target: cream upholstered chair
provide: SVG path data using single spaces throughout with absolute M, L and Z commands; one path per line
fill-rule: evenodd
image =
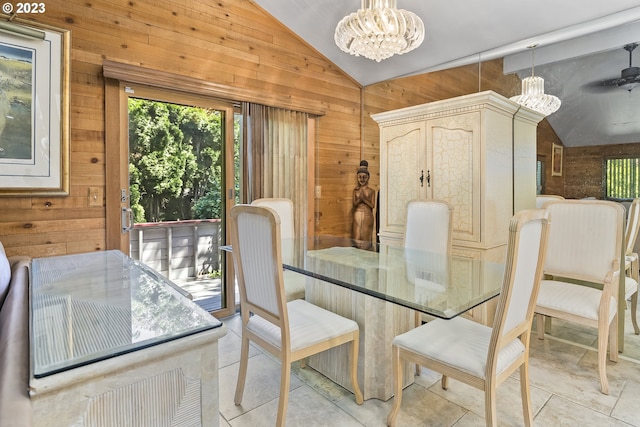
M 448 260 L 447 256 L 437 257 L 430 257 L 430 260 L 412 258 L 421 257 L 420 252 L 428 252 L 433 254 L 450 255 L 452 245 L 452 206 L 445 201 L 435 200 L 412 200 L 407 205 L 406 227 L 404 237 L 404 247 L 407 251 L 407 272 L 409 280 L 415 285 L 416 293 L 421 293 L 424 298 L 431 298 L 444 292 L 446 283 L 439 283 L 438 278 L 448 281 Z
M 295 238 L 294 206 L 292 200 L 285 198 L 261 198 L 253 201 L 252 205 L 269 207 L 276 211 L 280 218 L 282 245 L 282 258 L 284 263 L 289 263 L 294 259 L 295 253 L 295 246 L 292 239 Z M 305 284 L 306 280 L 304 275 L 288 270 L 283 271 L 286 296 L 288 301 L 295 299 L 305 299 Z
M 406 225 L 404 237 L 404 247 L 410 249 L 416 249 L 424 251 L 447 254 L 450 253 L 452 244 L 452 209 L 451 205 L 445 201 L 435 200 L 412 200 L 407 205 L 407 210 Z
M 387 426 L 394 426 L 402 400 L 402 360 L 419 364 L 442 374 L 441 387 L 446 390 L 448 384 L 448 376 L 485 391 L 485 417 L 487 426 L 496 426 L 496 388 L 519 367 L 520 373 L 521 393 L 525 425 L 531 425 L 533 416 L 530 401 L 528 366 L 530 333 L 536 297 L 542 276 L 549 222 L 548 212 L 544 210 L 524 210 L 517 213 L 510 222 L 508 248 L 502 287 L 492 328 L 458 316 L 449 320 L 437 319 L 396 337 L 392 345 L 395 399 L 387 420 Z
M 293 362 L 342 344 L 349 343 L 351 350 L 351 380 L 356 402 L 361 405 L 363 396 L 357 381 L 357 372 L 359 337 L 359 328 L 357 323 L 300 299 L 287 302 L 283 282 L 279 217 L 272 208 L 246 205 L 236 205 L 231 210 L 230 220 L 233 256 L 241 297 L 242 337 L 240 364 L 234 402 L 237 406 L 241 404 L 246 377 L 248 361 L 249 342 L 252 341 L 281 360 L 280 392 L 276 425 L 284 427 L 290 382 L 290 366 Z
M 541 284 L 535 311 L 539 315 L 537 321 L 538 337 L 544 339 L 544 315 L 598 328 L 598 368 L 602 393 L 608 394 L 608 383 L 606 375 L 606 364 L 607 344 L 609 340 L 609 359 L 617 362 L 618 356 L 617 326 L 619 281 L 621 265 L 624 215 L 624 208 L 620 203 L 600 200 L 564 200 L 547 202 L 544 206 L 549 211 L 552 222 L 544 269 L 545 277 Z
M 419 258 L 421 253 L 412 251 L 428 252 L 435 254 L 450 255 L 452 245 L 452 207 L 448 202 L 439 200 L 413 200 L 407 203 L 406 225 L 403 244 L 407 252 L 407 274 L 409 279 L 415 287 L 416 298 L 433 300 L 444 293 L 449 274 L 448 256 L 430 257 L 426 266 L 424 260 L 412 259 L 412 254 Z M 416 312 L 416 326 L 420 326 L 424 322 L 430 321 L 433 317 Z M 420 367 L 416 364 L 416 374 L 420 376 Z M 415 271 L 423 267 L 424 271 Z
M 543 208 L 543 205 L 548 201 L 559 200 L 563 200 L 564 198 L 563 196 L 557 195 L 537 195 L 536 198 L 536 208 Z
M 625 281 L 625 299 L 630 301 L 631 318 L 635 335 L 640 334 L 640 329 L 637 322 L 638 287 L 639 277 L 639 271 L 640 267 L 638 254 L 634 250 L 638 234 L 640 230 L 640 198 L 635 198 L 629 206 L 625 232 L 625 270 L 626 274 Z

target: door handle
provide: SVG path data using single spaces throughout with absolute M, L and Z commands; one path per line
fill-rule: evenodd
M 122 233 L 125 233 L 129 231 L 133 228 L 133 212 L 131 208 L 123 207 L 121 209 L 121 219 Z

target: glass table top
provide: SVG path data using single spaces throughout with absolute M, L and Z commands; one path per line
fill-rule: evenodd
M 194 303 L 175 285 L 151 269 L 118 251 L 100 251 L 91 253 L 34 259 L 31 268 L 31 358 L 33 377 L 40 378 L 66 370 L 219 327 L 223 324 Z
M 347 238 L 328 236 L 322 236 L 310 239 L 282 239 L 283 253 L 295 254 L 282 259 L 284 269 L 292 271 L 327 282 L 445 319 L 453 318 L 499 295 L 504 271 L 504 264 L 459 256 L 445 255 L 406 249 L 402 247 L 382 244 L 374 245 L 369 249 L 360 249 L 365 245 Z M 226 246 L 222 250 L 232 251 L 232 247 Z

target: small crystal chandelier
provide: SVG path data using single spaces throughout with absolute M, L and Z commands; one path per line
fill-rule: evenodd
M 401 9 L 396 8 L 396 0 L 361 0 L 361 9 L 343 18 L 336 27 L 334 38 L 337 45 L 342 51 L 357 56 L 363 56 L 369 59 L 379 62 L 392 56 L 406 53 L 418 47 L 424 39 L 424 25 L 421 19 L 414 13 Z
M 532 49 L 532 69 L 531 76 L 522 80 L 522 94 L 509 98 L 513 101 L 528 108 L 547 116 L 557 111 L 561 105 L 561 101 L 556 96 L 544 94 L 544 78 L 534 75 L 534 63 L 533 50 L 537 45 L 527 46 Z

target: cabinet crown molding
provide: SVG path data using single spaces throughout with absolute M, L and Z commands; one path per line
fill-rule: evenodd
M 389 124 L 397 124 L 406 121 L 413 121 L 417 119 L 428 119 L 440 116 L 458 113 L 466 113 L 474 110 L 491 109 L 506 115 L 513 117 L 517 117 L 532 122 L 536 124 L 544 118 L 544 116 L 530 109 L 523 107 L 507 98 L 493 91 L 485 91 L 481 92 L 427 103 L 379 113 L 370 115 L 372 119 L 382 126 Z

